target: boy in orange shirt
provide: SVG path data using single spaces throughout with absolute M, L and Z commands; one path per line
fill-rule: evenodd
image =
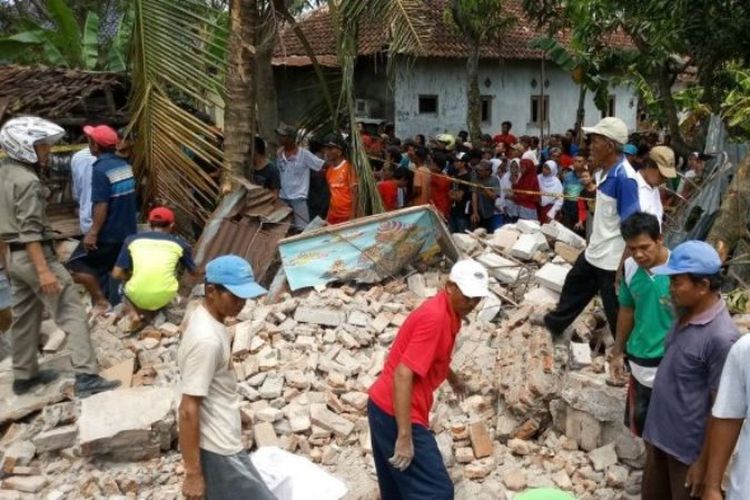
M 355 217 L 357 202 L 357 193 L 358 181 L 353 167 L 346 159 L 344 155 L 345 145 L 344 141 L 338 136 L 331 136 L 325 145 L 325 153 L 328 164 L 325 175 L 330 191 L 330 203 L 327 218 L 328 224 L 336 224 L 348 221 Z

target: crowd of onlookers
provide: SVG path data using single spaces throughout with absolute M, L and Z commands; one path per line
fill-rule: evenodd
M 505 224 L 520 219 L 538 220 L 543 223 L 556 220 L 585 237 L 595 205 L 598 170 L 591 161 L 586 137 L 571 129 L 564 134 L 554 134 L 542 145 L 538 137 L 512 135 L 512 123 L 504 121 L 501 131 L 494 136 L 485 133 L 479 141 L 471 142 L 466 131 L 429 137 L 420 134 L 402 140 L 394 135 L 394 127 L 387 125 L 374 134 L 361 125 L 360 132 L 364 148 L 368 154 L 383 206 L 386 211 L 431 203 L 442 215 L 453 233 L 481 227 L 491 232 Z M 344 135 L 330 135 L 321 140 L 310 139 L 305 147 L 297 141 L 298 132 L 288 127 L 280 127 L 276 132 L 275 143 L 281 145 L 273 160 L 263 139 L 256 137 L 254 164 L 249 176 L 253 182 L 272 190 L 294 210 L 296 228 L 300 230 L 317 215 L 331 223 L 343 222 L 360 216 L 357 205 L 358 181 L 356 171 L 349 157 L 350 145 Z M 701 183 L 706 156 L 695 152 L 685 160 L 677 158 L 669 146 L 669 136 L 661 144 L 655 134 L 633 134 L 621 152 L 638 173 L 639 193 L 644 210 L 662 219 L 665 207 L 676 206 L 681 198 L 687 198 Z

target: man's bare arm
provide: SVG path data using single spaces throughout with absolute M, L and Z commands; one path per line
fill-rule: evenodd
M 179 408 L 179 443 L 185 470 L 185 477 L 183 487 L 183 494 L 188 499 L 201 499 L 205 492 L 205 485 L 200 460 L 200 409 L 202 397 L 183 394 Z
M 720 491 L 724 473 L 734 450 L 741 431 L 744 419 L 726 419 L 713 417 L 709 431 L 710 436 L 709 440 L 708 461 L 706 471 L 706 489 Z

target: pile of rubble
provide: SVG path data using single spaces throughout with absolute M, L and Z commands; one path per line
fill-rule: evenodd
M 582 343 L 554 344 L 546 331 L 531 324 L 528 316 L 554 306 L 570 265 L 585 246 L 580 238 L 556 224 L 544 226 L 523 222 L 489 235 L 480 232 L 453 236 L 458 247 L 490 268 L 493 294 L 473 313 L 458 338 L 452 367 L 465 377 L 471 395 L 461 402 L 446 384 L 438 390 L 431 420 L 441 453 L 456 484 L 456 498 L 507 498 L 528 487 L 554 486 L 570 491 L 579 498 L 638 498 L 643 447 L 622 425 L 625 389 L 607 386 L 603 356 L 593 357 L 588 342 L 603 323 L 589 310 L 573 326 Z M 293 296 L 286 294 L 276 304 L 250 301 L 231 327 L 233 366 L 239 381 L 244 439 L 248 449 L 274 445 L 309 458 L 347 483 L 349 499 L 378 499 L 366 414 L 367 390 L 381 371 L 388 350 L 407 314 L 443 286 L 447 269 L 436 269 L 371 287 L 323 287 Z M 104 374 L 123 380 L 123 388 L 78 402 L 71 401 L 71 377 L 33 395 L 18 398 L 10 394 L 10 359 L 0 361 L 0 498 L 178 498 L 183 471 L 176 446 L 177 352 L 181 321 L 197 303 L 197 298 L 132 338 L 123 333 L 109 320 L 97 324 L 93 334 L 100 363 L 109 369 Z M 50 354 L 47 362 L 63 370 L 69 362 L 64 351 Z

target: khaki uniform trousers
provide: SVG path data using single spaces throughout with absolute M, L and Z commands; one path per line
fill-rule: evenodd
M 61 288 L 59 294 L 49 295 L 42 293 L 36 269 L 25 251 L 10 252 L 8 256 L 8 275 L 11 281 L 13 322 L 9 331 L 15 380 L 26 380 L 34 377 L 39 373 L 38 354 L 42 317 L 45 308 L 50 312 L 57 326 L 67 334 L 67 348 L 71 352 L 72 364 L 76 373 L 85 373 L 94 374 L 98 372 L 96 358 L 92 345 L 84 307 L 70 275 L 51 248 L 44 246 L 44 252 L 50 271 L 56 276 Z

